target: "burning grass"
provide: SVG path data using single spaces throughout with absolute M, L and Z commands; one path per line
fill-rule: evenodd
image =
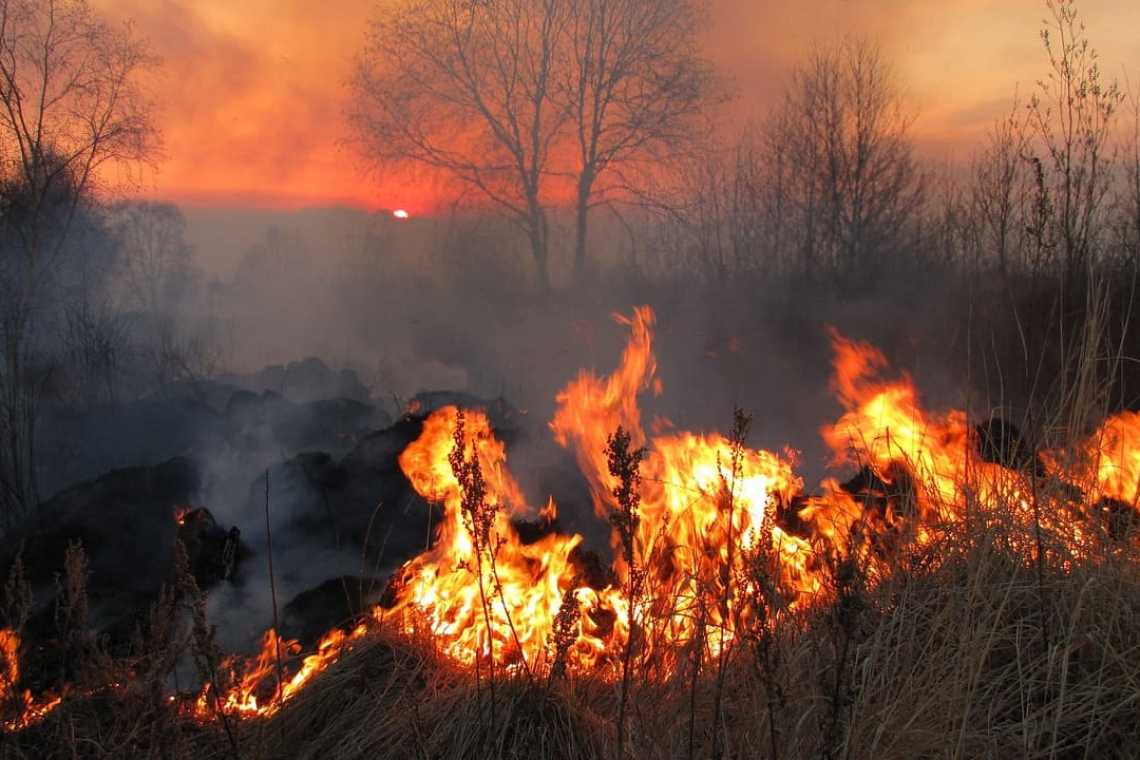
M 1136 722 L 1140 647 L 1140 580 L 1136 556 L 1120 554 L 1047 569 L 1042 586 L 1034 569 L 1009 548 L 1014 539 L 991 528 L 984 533 L 957 534 L 929 548 L 939 559 L 835 604 L 776 616 L 765 649 L 758 640 L 734 650 L 725 671 L 719 719 L 715 708 L 716 671 L 680 671 L 662 682 L 637 669 L 632 682 L 625 751 L 629 757 L 723 757 L 1133 757 L 1140 746 L 1140 727 Z M 620 695 L 614 682 L 583 675 L 549 682 L 509 673 L 498 676 L 492 721 L 489 689 L 431 642 L 372 632 L 267 719 L 234 716 L 233 732 L 239 758 L 491 757 L 614 758 L 614 719 Z M 232 757 L 236 754 L 219 726 L 152 712 L 139 695 L 120 692 L 67 701 L 33 728 L 5 739 L 3 757 Z
M 892 375 L 878 350 L 836 334 L 833 388 L 844 413 L 820 432 L 850 480 L 829 477 L 810 493 L 796 473 L 796 454 L 748 448 L 749 417 L 739 413 L 730 436 L 679 431 L 650 437 L 642 428 L 638 394 L 662 391 L 652 350 L 654 314 L 641 308 L 620 320 L 632 335 L 618 368 L 606 378 L 584 372 L 560 393 L 551 431 L 573 453 L 593 493 L 595 513 L 612 525 L 613 573 L 590 578 L 577 536 L 553 533 L 524 542 L 517 520 L 554 517 L 553 501 L 539 510 L 527 504 L 485 413 L 443 408 L 425 418 L 422 434 L 399 457 L 412 487 L 445 510 L 432 547 L 399 570 L 384 604 L 328 634 L 312 654 L 268 631 L 258 657 L 224 661 L 216 651 L 196 586 L 182 581 L 169 614 L 181 603 L 193 622 L 189 640 L 205 687 L 186 701 L 150 688 L 139 709 L 154 738 L 123 729 L 138 756 L 393 757 L 1076 757 L 1135 756 L 1139 753 L 1140 543 L 1133 523 L 1140 492 L 1140 415 L 1124 412 L 1070 433 L 1066 447 L 1032 448 L 1005 422 L 971 427 L 964 411 L 929 412 L 908 377 Z M 134 678 L 125 685 L 67 694 L 58 708 L 21 716 L 11 756 L 106 755 L 106 742 L 88 743 L 84 706 L 108 699 L 128 706 Z M 16 631 L 8 632 L 6 696 L 19 711 Z M 115 708 L 116 725 L 134 711 Z

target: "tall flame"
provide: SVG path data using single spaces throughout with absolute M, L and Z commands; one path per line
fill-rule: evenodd
M 633 447 L 641 448 L 645 441 L 637 395 L 652 385 L 656 392 L 660 393 L 661 384 L 655 384 L 656 360 L 652 350 L 652 338 L 655 315 L 649 307 L 634 308 L 632 316 L 614 315 L 615 321 L 630 327 L 631 337 L 616 371 L 603 380 L 585 369 L 556 396 L 557 409 L 550 425 L 557 443 L 565 447 L 572 446 L 580 468 L 590 484 L 596 513 L 604 519 L 612 507 L 612 491 L 616 481 L 607 468 L 605 449 L 608 436 L 620 426 L 630 434 Z
M 607 437 L 619 426 L 629 432 L 632 447 L 646 446 L 635 555 L 651 574 L 652 598 L 645 601 L 645 610 L 664 620 L 656 643 L 674 644 L 692 641 L 700 634 L 716 651 L 720 641 L 731 636 L 731 619 L 739 612 L 727 593 L 726 582 L 717 573 L 738 576 L 758 542 L 770 542 L 793 585 L 809 591 L 816 584 L 804 577 L 809 549 L 807 542 L 788 534 L 774 524 L 776 505 L 789 503 L 802 485 L 788 458 L 734 444 L 722 435 L 685 432 L 658 436 L 649 443 L 643 430 L 637 396 L 646 389 L 662 392 L 652 348 L 653 311 L 644 306 L 618 321 L 631 327 L 631 338 L 614 373 L 604 379 L 585 371 L 556 396 L 558 406 L 551 424 L 557 443 L 572 449 L 590 485 L 596 512 L 606 519 L 617 506 L 613 494 L 618 479 L 610 472 L 606 451 Z M 630 602 L 618 589 L 610 589 L 605 597 L 615 612 L 627 609 Z M 629 570 L 619 555 L 614 565 L 623 580 Z M 618 647 L 628 633 L 623 623 L 615 628 Z M 611 541 L 615 548 L 621 543 L 616 529 Z
M 527 506 L 518 485 L 507 469 L 505 446 L 495 438 L 485 413 L 476 409 L 463 413 L 465 437 L 462 443 L 464 457 L 476 458 L 486 483 L 486 503 L 494 512 L 488 532 L 491 544 L 478 551 L 469 520 L 465 521 L 462 506 L 463 492 L 451 462 L 460 411 L 453 405 L 437 410 L 425 420 L 422 434 L 399 456 L 399 464 L 418 493 L 427 500 L 444 504 L 444 517 L 431 548 L 405 565 L 397 576 L 398 599 L 394 611 L 406 633 L 424 629 L 433 635 L 446 655 L 469 665 L 478 657 L 491 656 L 497 661 L 532 663 L 547 657 L 552 624 L 573 579 L 571 552 L 581 543 L 581 536 L 548 535 L 531 544 L 523 544 L 511 519 L 532 517 L 537 513 Z M 551 501 L 544 510 L 552 518 L 555 509 Z

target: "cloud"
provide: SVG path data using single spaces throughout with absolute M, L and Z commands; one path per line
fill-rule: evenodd
M 150 192 L 181 201 L 293 206 L 337 203 L 422 209 L 433 204 L 432 186 L 363 173 L 360 158 L 342 142 L 350 135 L 344 118 L 347 80 L 353 55 L 362 47 L 367 23 L 376 7 L 372 0 L 342 0 L 328 7 L 297 0 L 93 0 L 109 16 L 130 20 L 166 63 L 153 84 L 161 111 L 167 154 Z M 741 120 L 761 114 L 780 95 L 788 72 L 810 47 L 850 33 L 879 39 L 897 68 L 918 116 L 915 137 L 932 145 L 964 145 L 975 138 L 989 115 L 999 115 L 1019 84 L 1024 94 L 1046 65 L 1037 34 L 1046 9 L 1039 0 L 813 0 L 810 4 L 792 0 L 708 0 L 707 53 L 730 80 L 738 99 L 730 113 Z M 1117 75 L 1129 61 L 1135 74 L 1140 68 L 1140 42 L 1131 31 L 1140 26 L 1140 6 L 1128 0 L 1084 0 L 1080 8 L 1107 72 Z

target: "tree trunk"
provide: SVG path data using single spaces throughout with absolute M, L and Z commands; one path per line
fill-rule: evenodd
M 531 223 L 528 231 L 531 247 L 532 256 L 536 265 L 537 283 L 538 288 L 541 293 L 546 293 L 550 291 L 548 230 L 548 226 L 544 211 L 540 207 L 531 209 Z
M 587 272 L 587 245 L 589 202 L 592 180 L 587 173 L 583 175 L 579 182 L 576 206 L 576 224 L 574 264 L 575 282 L 580 285 L 584 283 Z
M 8 336 L 8 351 L 5 360 L 5 382 L 3 407 L 0 411 L 0 427 L 5 433 L 4 449 L 0 454 L 0 482 L 3 486 L 0 502 L 4 511 L 4 527 L 10 528 L 28 514 L 37 501 L 36 478 L 34 456 L 37 390 L 23 361 L 26 347 L 19 336 Z
M 537 280 L 538 290 L 544 294 L 550 291 L 550 282 L 547 252 L 543 249 L 537 241 L 532 241 L 533 253 L 536 262 Z
M 25 271 L 19 275 L 23 279 L 18 295 L 4 306 L 8 311 L 3 316 L 4 366 L 0 373 L 0 391 L 4 399 L 0 403 L 0 429 L 4 436 L 0 458 L 0 507 L 4 511 L 2 525 L 8 529 L 32 512 L 38 501 L 38 490 L 35 457 L 35 445 L 40 385 L 35 374 L 35 350 L 36 326 L 32 321 L 40 291 L 37 267 L 39 260 L 37 243 L 33 238 L 32 253 L 24 263 Z

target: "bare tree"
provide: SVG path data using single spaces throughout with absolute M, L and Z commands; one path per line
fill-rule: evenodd
M 796 167 L 786 188 L 800 229 L 798 245 L 804 266 L 834 268 L 843 273 L 873 270 L 876 255 L 887 255 L 899 249 L 924 200 L 924 179 L 913 157 L 908 134 L 911 118 L 905 110 L 890 68 L 875 45 L 849 39 L 837 46 L 815 50 L 807 64 L 795 73 L 783 105 L 770 120 L 768 143 L 781 146 L 783 160 Z
M 185 238 L 185 220 L 181 212 L 173 205 L 153 202 L 124 202 L 116 205 L 112 210 L 112 231 L 119 245 L 121 271 L 130 298 L 134 305 L 154 316 L 167 312 L 180 287 L 185 286 L 190 275 L 191 263 L 191 249 Z
M 765 175 L 755 147 L 746 137 L 730 149 L 707 151 L 694 161 L 685 162 L 679 171 L 681 195 L 664 204 L 658 197 L 652 206 L 659 219 L 657 246 L 669 247 L 672 259 L 709 282 L 726 285 L 735 277 L 754 273 L 772 262 L 762 261 L 762 254 L 769 250 L 770 237 L 779 230 L 765 215 L 769 177 Z
M 1118 201 L 1127 194 L 1129 158 L 1126 152 L 1122 176 L 1116 176 L 1118 155 L 1113 140 L 1117 112 L 1126 99 L 1116 82 L 1103 82 L 1095 49 L 1090 46 L 1073 0 L 1044 0 L 1049 15 L 1040 33 L 1049 67 L 1025 107 L 1015 104 L 1010 115 L 996 124 L 974 165 L 971 209 L 979 254 L 995 255 L 1000 272 L 1007 276 L 1014 271 L 1037 278 L 1061 275 L 1066 283 L 1085 275 L 1106 247 L 1100 235 L 1111 227 L 1109 213 L 1124 210 Z M 1115 206 L 1108 200 L 1114 186 L 1118 192 Z
M 353 82 L 357 95 L 352 116 L 369 157 L 382 165 L 408 161 L 436 169 L 457 179 L 506 214 L 527 235 L 541 288 L 549 287 L 549 235 L 547 187 L 554 145 L 567 119 L 553 101 L 558 38 L 566 17 L 564 0 L 414 0 L 409 4 L 387 4 L 372 26 L 369 44 L 359 58 Z
M 93 196 L 101 170 L 111 164 L 127 165 L 151 154 L 157 144 L 149 107 L 138 86 L 139 75 L 155 61 L 128 28 L 113 28 L 98 17 L 84 0 L 0 0 L 0 195 L 4 242 L 0 272 L 0 331 L 4 344 L 0 375 L 0 501 L 5 521 L 10 523 L 38 501 L 35 473 L 35 427 L 40 390 L 46 381 L 43 357 L 38 356 L 44 321 L 51 310 L 53 276 L 67 248 L 75 220 Z
M 1023 239 L 1027 181 L 1026 167 L 1023 158 L 1026 147 L 1025 130 L 1015 107 L 1014 112 L 994 125 L 980 154 L 974 162 L 969 204 L 971 215 L 973 240 L 972 245 L 978 265 L 983 256 L 996 256 L 999 270 L 1007 281 L 1012 269 L 1023 269 L 1025 265 Z
M 905 111 L 890 68 L 874 44 L 849 39 L 832 47 L 816 49 L 792 77 L 782 102 L 754 132 L 750 131 L 732 149 L 703 152 L 687 163 L 681 194 L 661 210 L 675 256 L 718 281 L 753 272 L 874 277 L 891 257 L 919 247 L 917 243 L 932 230 L 957 222 L 958 204 L 942 205 L 943 219 L 928 218 L 928 184 L 914 157 L 908 134 L 911 118 Z M 946 237 L 941 242 L 955 248 L 959 243 Z
M 588 215 L 591 208 L 619 196 L 644 193 L 645 184 L 638 175 L 660 171 L 662 161 L 670 159 L 702 134 L 702 116 L 707 113 L 713 82 L 710 65 L 697 52 L 697 37 L 702 23 L 700 9 L 690 0 L 568 0 L 565 61 L 559 66 L 561 81 L 559 96 L 570 116 L 577 159 L 575 198 L 575 272 L 580 281 L 587 266 Z
M 118 397 L 118 380 L 130 349 L 129 326 L 123 315 L 108 303 L 81 301 L 69 304 L 62 309 L 61 349 L 69 374 L 68 392 L 71 401 L 82 406 L 88 406 L 116 401 Z
M 1028 106 L 1031 143 L 1026 158 L 1034 165 L 1041 204 L 1050 208 L 1048 224 L 1052 244 L 1059 246 L 1066 280 L 1078 276 L 1096 253 L 1099 245 L 1098 232 L 1105 227 L 1103 213 L 1110 188 L 1115 156 L 1111 144 L 1113 120 L 1125 97 L 1116 83 L 1102 81 L 1096 49 L 1090 46 L 1073 0 L 1045 0 L 1050 16 L 1040 34 L 1049 60 L 1048 76 L 1040 82 Z
M 416 0 L 410 5 L 387 5 L 374 23 L 368 46 L 360 57 L 353 83 L 358 96 L 351 115 L 368 157 L 383 166 L 408 162 L 444 172 L 502 211 L 527 235 L 541 288 L 549 287 L 549 206 L 571 196 L 576 210 L 575 269 L 580 276 L 585 271 L 589 212 L 595 206 L 645 191 L 645 175 L 660 171 L 662 160 L 694 138 L 711 86 L 710 68 L 697 54 L 698 9 L 690 0 Z
M 1118 199 L 1122 220 L 1122 245 L 1124 257 L 1131 259 L 1134 265 L 1140 265 L 1140 84 L 1135 88 L 1129 87 L 1128 96 L 1131 114 L 1131 128 L 1126 142 L 1124 166 L 1124 186 Z

